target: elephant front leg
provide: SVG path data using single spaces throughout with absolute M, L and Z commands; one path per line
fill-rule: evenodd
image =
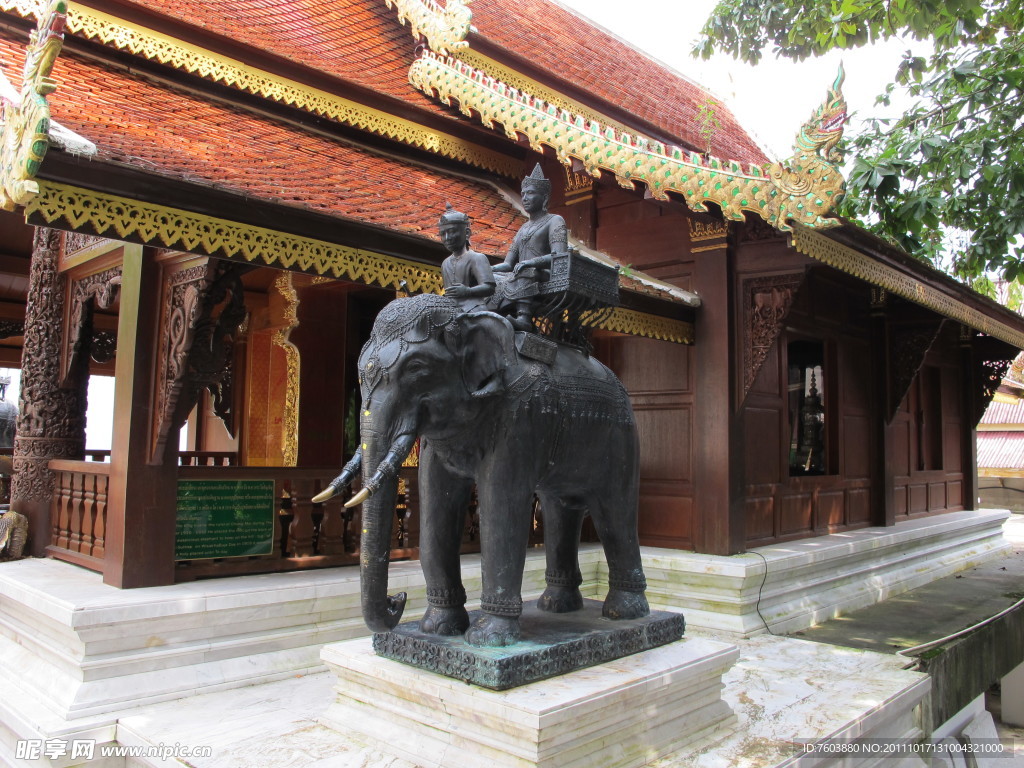
M 466 641 L 472 645 L 497 647 L 510 645 L 518 641 L 521 635 L 520 618 L 522 611 L 521 591 L 526 549 L 529 539 L 532 490 L 522 491 L 523 484 L 506 482 L 498 489 L 477 488 L 480 506 L 482 580 L 481 613 L 465 634 Z
M 460 635 L 469 627 L 469 617 L 465 607 L 466 593 L 461 580 L 460 553 L 466 514 L 472 493 L 472 482 L 450 472 L 436 456 L 428 441 L 423 441 L 420 459 L 420 497 L 422 513 L 420 531 L 420 559 L 426 582 L 428 607 L 420 623 L 420 631 L 426 634 L 443 635 Z

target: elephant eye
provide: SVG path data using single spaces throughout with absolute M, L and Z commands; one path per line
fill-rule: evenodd
M 403 373 L 407 376 L 419 376 L 427 371 L 427 367 L 422 362 L 416 361 L 410 361 L 405 367 Z

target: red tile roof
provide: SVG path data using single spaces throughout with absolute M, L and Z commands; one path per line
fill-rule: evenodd
M 1024 432 L 979 432 L 977 436 L 977 464 L 980 469 L 1024 469 Z
M 329 5 L 313 0 L 161 0 L 160 4 L 142 3 L 149 11 L 224 36 L 237 43 L 307 65 L 336 78 L 456 119 L 455 114 L 441 108 L 407 84 L 407 73 L 416 46 L 408 29 L 398 22 L 396 12 L 388 9 L 382 0 L 337 0 Z M 677 136 L 697 150 L 706 144 L 698 133 L 697 114 L 708 95 L 705 90 L 571 12 L 545 0 L 474 0 L 474 24 L 480 35 L 508 53 L 535 63 L 600 100 L 617 105 L 671 136 Z M 767 158 L 724 106 L 717 108 L 720 125 L 713 140 L 712 153 L 726 160 L 761 163 Z
M 99 159 L 126 164 L 159 176 L 184 180 L 259 199 L 362 222 L 388 229 L 437 239 L 437 220 L 447 201 L 474 220 L 474 247 L 488 253 L 503 254 L 521 220 L 520 213 L 489 185 L 409 163 L 219 104 L 151 83 L 144 79 L 63 53 L 53 71 L 60 88 L 49 98 L 54 119 L 97 144 Z M 0 58 L 8 72 L 20 71 L 24 43 L 0 36 Z
M 407 74 L 416 46 L 408 28 L 399 23 L 395 12 L 388 9 L 382 0 L 337 0 L 329 4 L 318 0 L 162 0 L 158 3 L 136 2 L 148 10 L 225 37 L 237 43 L 284 58 L 385 95 L 408 101 L 421 108 L 437 110 L 433 103 L 409 85 Z
M 698 110 L 710 97 L 709 92 L 569 10 L 544 0 L 472 0 L 473 23 L 479 34 L 502 49 L 527 60 L 606 101 L 620 106 L 644 120 L 689 143 L 693 149 L 703 150 L 705 143 L 698 130 Z M 763 152 L 724 106 L 718 105 L 715 113 L 721 124 L 713 138 L 712 154 L 727 160 L 761 164 L 767 161 Z
M 1024 400 L 1013 404 L 1004 402 L 992 401 L 988 407 L 980 423 L 988 425 L 1013 424 L 1019 424 L 1024 425 Z

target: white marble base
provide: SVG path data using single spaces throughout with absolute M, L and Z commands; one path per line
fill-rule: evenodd
M 948 513 L 899 523 L 893 527 L 864 529 L 758 548 L 742 555 L 726 557 L 644 548 L 644 564 L 651 607 L 684 612 L 688 628 L 714 631 L 725 636 L 748 637 L 766 632 L 766 624 L 776 634 L 788 634 L 885 599 L 951 574 L 1009 554 L 1011 549 L 1001 530 L 1010 513 L 1003 509 Z M 599 581 L 607 579 L 602 560 Z
M 166 587 L 122 590 L 103 584 L 99 574 L 56 560 L 29 559 L 0 565 L 0 655 L 8 669 L 15 670 L 23 693 L 60 718 L 73 719 L 226 688 L 258 683 L 324 669 L 318 655 L 324 644 L 369 634 L 361 617 L 358 567 L 196 581 Z M 409 593 L 407 610 L 413 618 L 426 610 L 425 587 L 419 562 L 402 562 L 391 565 L 391 590 Z M 544 558 L 541 550 L 531 550 L 524 577 L 524 595 L 537 596 L 543 590 Z M 464 580 L 471 595 L 480 593 L 480 557 L 471 554 L 463 559 Z
M 737 642 L 741 658 L 724 674 L 722 698 L 736 713 L 736 726 L 698 740 L 681 750 L 651 761 L 650 768 L 792 768 L 801 753 L 796 741 L 847 737 L 918 736 L 913 715 L 930 688 L 926 675 L 904 670 L 898 657 L 767 635 Z M 330 671 L 147 706 L 121 716 L 115 726 L 119 744 L 210 746 L 213 755 L 188 760 L 194 768 L 411 768 L 427 765 L 420 758 L 404 759 L 373 746 L 358 734 L 324 726 L 316 721 L 334 705 L 337 677 Z M 408 751 L 417 751 L 419 740 L 391 720 L 378 736 L 403 743 Z M 907 768 L 915 764 L 886 759 L 877 768 Z M 480 755 L 461 768 L 487 768 L 490 764 Z M 145 760 L 125 767 L 162 764 Z M 841 767 L 840 760 L 822 765 Z M 612 745 L 616 734 L 608 733 Z
M 696 739 L 723 730 L 735 720 L 729 707 L 721 700 L 722 675 L 738 659 L 737 647 L 705 639 L 688 639 L 558 677 L 498 693 L 375 656 L 368 638 L 325 646 L 321 657 L 338 677 L 335 700 L 319 721 L 345 734 L 354 731 L 380 749 L 429 768 L 463 768 L 474 764 L 501 768 L 629 768 L 641 766 Z
M 209 580 L 158 588 L 121 590 L 103 584 L 100 575 L 59 561 L 31 559 L 0 564 L 0 658 L 17 674 L 0 688 L 0 726 L 16 733 L 26 732 L 7 704 L 17 699 L 17 709 L 70 720 L 323 670 L 319 655 L 322 645 L 367 635 L 359 610 L 358 568 Z M 863 530 L 758 549 L 757 553 L 726 557 L 644 548 L 651 607 L 684 612 L 689 632 L 712 632 L 731 640 L 765 631 L 760 613 L 775 632 L 794 631 L 1006 553 L 1009 548 L 1000 531 L 1005 511 L 954 513 L 902 523 L 892 528 Z M 409 592 L 408 617 L 415 618 L 425 609 L 425 588 L 419 563 L 405 561 L 391 566 L 391 588 Z M 606 571 L 600 547 L 590 544 L 580 555 L 584 596 L 602 599 L 606 589 Z M 527 553 L 523 593 L 528 599 L 543 590 L 544 552 L 535 548 Z M 480 580 L 479 556 L 463 557 L 463 573 L 469 595 L 478 596 Z M 767 559 L 769 576 L 761 590 Z

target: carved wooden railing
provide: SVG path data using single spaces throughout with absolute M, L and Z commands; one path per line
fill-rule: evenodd
M 176 569 L 176 580 L 181 581 L 217 576 L 301 570 L 357 564 L 359 560 L 361 518 L 359 509 L 345 510 L 342 504 L 347 495 L 334 498 L 324 504 L 315 505 L 310 501 L 338 474 L 336 469 L 313 469 L 262 467 L 225 467 L 181 466 L 178 472 L 179 479 L 242 480 L 272 479 L 275 484 L 275 497 L 278 501 L 272 554 L 223 559 L 180 561 Z M 419 553 L 418 499 L 416 489 L 416 468 L 404 468 L 401 472 L 400 490 L 393 519 L 391 560 L 416 559 Z M 466 552 L 478 549 L 474 541 L 467 541 Z
M 178 480 L 273 480 L 276 509 L 272 553 L 265 555 L 179 561 L 175 567 L 177 582 L 210 577 L 300 570 L 358 564 L 361 522 L 360 509 L 346 510 L 343 506 L 344 495 L 315 506 L 311 501 L 335 476 L 335 469 L 185 465 L 178 467 Z M 46 554 L 97 571 L 103 571 L 104 545 L 110 464 L 99 461 L 53 460 L 48 464 L 56 479 L 52 515 L 52 538 Z M 403 468 L 392 530 L 391 560 L 414 559 L 419 555 L 419 503 L 415 468 Z M 479 552 L 478 525 L 475 503 L 467 515 L 462 552 Z
M 180 466 L 236 466 L 238 463 L 238 452 L 216 451 L 179 451 L 178 456 Z
M 178 451 L 178 464 L 184 466 L 235 466 L 238 462 L 238 453 L 229 451 Z M 95 462 L 105 462 L 109 461 L 111 453 L 110 449 L 86 449 L 85 454 L 85 460 Z
M 107 501 L 110 465 L 98 462 L 59 460 L 51 460 L 48 465 L 55 478 L 54 500 L 51 510 L 51 543 L 46 550 L 48 555 L 98 571 L 102 570 L 106 524 Z

